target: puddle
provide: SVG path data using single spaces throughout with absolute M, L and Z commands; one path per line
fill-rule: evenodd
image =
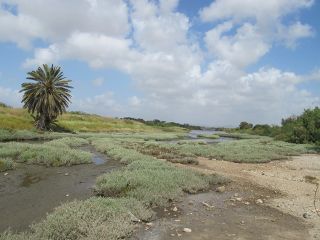
M 92 159 L 93 163 L 96 165 L 100 165 L 105 163 L 105 159 L 100 157 L 96 155 L 94 155 Z

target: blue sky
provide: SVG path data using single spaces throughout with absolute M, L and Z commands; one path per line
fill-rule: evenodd
M 18 92 L 27 72 L 44 63 L 60 65 L 67 77 L 73 80 L 73 102 L 70 109 L 90 112 L 110 116 L 129 116 L 219 126 L 234 126 L 243 120 L 259 123 L 278 124 L 282 117 L 300 113 L 303 109 L 320 105 L 320 2 L 309 0 L 283 0 L 273 1 L 203 0 L 199 1 L 179 0 L 130 0 L 126 1 L 118 0 L 71 0 L 67 2 L 62 0 L 0 0 L 0 101 L 19 107 L 21 96 Z M 37 9 L 47 9 L 41 13 Z M 70 19 L 70 9 L 74 16 Z

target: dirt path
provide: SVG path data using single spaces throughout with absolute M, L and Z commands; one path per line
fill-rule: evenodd
M 320 219 L 317 215 L 313 205 L 315 185 L 306 180 L 305 176 L 314 177 L 320 180 L 320 155 L 303 155 L 305 156 L 294 157 L 289 161 L 277 161 L 265 164 L 243 164 L 199 158 L 199 165 L 190 167 L 204 172 L 221 174 L 229 178 L 234 182 L 227 185 L 224 193 L 218 193 L 214 191 L 202 194 L 189 195 L 181 202 L 176 203 L 170 207 L 171 211 L 163 213 L 165 217 L 153 222 L 153 226 L 147 226 L 141 227 L 133 239 L 152 240 L 180 239 L 193 240 L 229 239 L 240 240 L 276 240 L 280 239 L 293 240 L 299 240 L 320 239 Z M 191 233 L 184 232 L 183 227 L 192 229 Z M 175 205 L 178 209 L 177 213 L 172 210 Z M 320 199 L 317 204 L 320 209 Z
M 278 209 L 285 213 L 287 213 L 302 219 L 307 223 L 313 226 L 310 230 L 310 235 L 315 239 L 320 239 L 320 218 L 316 213 L 316 209 L 319 210 L 320 215 L 320 193 L 317 194 L 316 208 L 314 206 L 314 193 L 316 188 L 316 184 L 310 183 L 309 179 L 316 178 L 320 181 L 320 155 L 304 155 L 302 156 L 294 157 L 288 161 L 278 161 L 265 164 L 239 164 L 230 162 L 204 159 L 202 158 L 198 159 L 200 163 L 199 167 L 203 169 L 209 169 L 238 181 L 250 181 L 251 183 L 259 185 L 281 194 L 272 199 L 263 199 L 267 205 Z

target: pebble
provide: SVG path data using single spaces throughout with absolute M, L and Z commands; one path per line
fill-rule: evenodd
M 235 192 L 234 197 L 239 197 L 239 195 L 240 194 L 236 193 Z
M 64 195 L 67 197 L 69 197 L 69 194 Z
M 149 227 L 152 227 L 153 225 L 153 223 L 149 222 L 145 224 Z
M 235 199 L 237 200 L 235 201 L 237 201 L 241 202 L 242 200 L 243 199 L 239 197 Z
M 256 202 L 258 204 L 263 204 L 263 200 L 259 199 L 257 199 Z
M 303 216 L 303 218 L 307 219 L 311 217 L 310 216 L 308 213 L 304 213 Z
M 184 228 L 183 231 L 187 233 L 191 233 L 193 231 L 189 228 Z
M 216 192 L 222 193 L 225 192 L 225 186 L 221 186 L 217 188 L 216 187 Z
M 250 202 L 246 202 L 243 204 L 247 205 L 250 205 Z
M 68 173 L 63 174 L 66 176 L 67 176 L 70 174 Z
M 172 210 L 175 212 L 179 211 L 178 210 L 177 206 L 176 208 L 175 206 Z
M 7 171 L 5 174 L 4 172 L 4 176 L 7 176 L 8 175 Z

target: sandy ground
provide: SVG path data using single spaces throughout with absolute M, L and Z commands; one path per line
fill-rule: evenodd
M 198 240 L 224 239 L 241 240 L 276 240 L 280 239 L 293 240 L 299 240 L 320 239 L 320 218 L 317 214 L 313 204 L 316 185 L 306 180 L 305 176 L 314 177 L 320 180 L 320 155 L 303 155 L 287 161 L 279 161 L 263 164 L 243 164 L 199 158 L 199 166 L 186 166 L 208 173 L 217 173 L 231 179 L 232 183 L 226 185 L 226 190 L 222 193 L 211 191 L 207 193 L 186 196 L 182 202 L 175 203 L 164 212 L 162 218 L 152 222 L 152 226 L 145 225 L 140 227 L 133 239 L 138 240 L 158 240 L 175 239 Z M 317 208 L 320 208 L 320 192 L 317 198 Z M 189 228 L 193 231 L 189 234 L 182 229 Z M 178 211 L 172 211 L 176 206 Z M 187 167 L 184 165 L 177 165 L 181 167 Z

